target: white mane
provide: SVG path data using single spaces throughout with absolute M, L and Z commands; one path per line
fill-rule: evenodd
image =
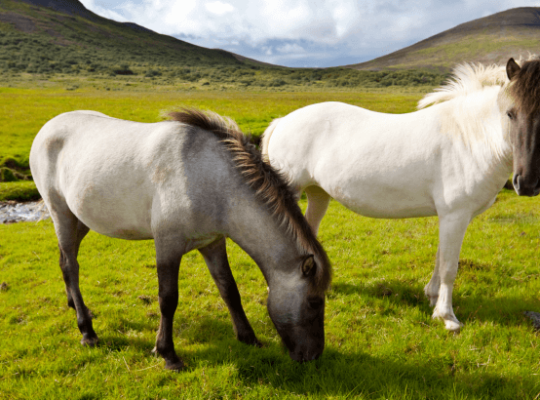
M 419 102 L 417 108 L 422 109 L 430 105 L 447 102 L 457 98 L 462 100 L 448 105 L 440 115 L 441 127 L 442 131 L 460 140 L 471 151 L 475 154 L 475 159 L 491 159 L 491 155 L 495 155 L 497 160 L 506 159 L 510 146 L 506 136 L 507 130 L 502 128 L 500 118 L 493 119 L 493 106 L 501 100 L 501 88 L 509 82 L 506 71 L 506 65 L 494 65 L 486 66 L 482 64 L 464 63 L 454 68 L 452 76 L 444 85 L 425 96 Z M 527 60 L 520 58 L 516 61 L 519 65 L 536 57 L 529 53 Z
M 486 67 L 482 64 L 473 64 L 465 63 L 459 65 L 453 69 L 452 76 L 442 87 L 435 89 L 435 91 L 426 95 L 419 102 L 417 108 L 421 109 L 433 104 L 444 102 L 455 98 L 459 96 L 466 95 L 480 90 L 486 86 L 501 86 L 508 82 L 505 65 L 491 65 Z
M 434 90 L 434 92 L 428 94 L 418 102 L 417 108 L 421 109 L 433 104 L 444 102 L 455 98 L 459 96 L 467 95 L 471 93 L 479 91 L 488 86 L 497 86 L 501 87 L 505 84 L 509 82 L 506 72 L 506 64 L 502 65 L 493 64 L 488 66 L 482 64 L 466 63 L 457 65 L 453 70 L 451 78 L 441 87 Z M 525 60 L 522 56 L 516 61 L 520 66 L 524 62 L 537 58 L 537 55 L 529 53 Z

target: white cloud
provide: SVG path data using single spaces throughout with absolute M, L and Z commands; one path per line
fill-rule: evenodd
M 214 2 L 206 3 L 205 6 L 206 10 L 213 14 L 220 15 L 220 16 L 231 12 L 235 9 L 231 4 L 222 2 L 220 1 L 212 1 Z
M 289 62 L 298 65 L 297 60 L 314 63 L 325 66 L 346 58 L 343 64 L 364 61 L 399 49 L 465 22 L 514 7 L 540 6 L 540 0 L 508 0 L 504 2 L 489 0 L 206 0 L 81 0 L 86 7 L 103 16 L 121 21 L 131 21 L 158 32 L 175 36 L 193 43 L 207 47 L 220 47 L 268 62 Z M 114 5 L 105 6 L 104 1 Z M 328 61 L 324 62 L 324 53 Z
M 304 53 L 305 49 L 301 46 L 295 43 L 292 44 L 288 43 L 284 45 L 277 48 L 276 50 L 281 53 Z

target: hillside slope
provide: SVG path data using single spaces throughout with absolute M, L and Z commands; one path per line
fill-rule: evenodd
M 396 69 L 425 68 L 436 69 L 446 71 L 461 62 L 504 63 L 511 57 L 516 57 L 540 52 L 540 8 L 524 7 L 512 9 L 462 24 L 426 39 L 413 45 L 379 58 L 367 62 L 346 66 L 350 68 L 375 70 L 387 68 Z
M 59 72 L 68 73 L 74 70 L 86 70 L 91 71 L 110 68 L 115 65 L 119 71 L 123 65 L 151 68 L 170 65 L 181 66 L 221 65 L 240 66 L 245 63 L 233 54 L 222 50 L 215 50 L 196 46 L 169 36 L 159 34 L 133 23 L 119 23 L 99 16 L 86 9 L 78 0 L 1 0 L 0 5 L 0 67 L 30 72 Z M 249 65 L 255 65 L 255 61 L 250 60 Z

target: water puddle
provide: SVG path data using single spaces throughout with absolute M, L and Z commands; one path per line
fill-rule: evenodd
M 12 201 L 5 202 L 0 202 L 0 224 L 6 224 L 20 222 L 34 222 L 51 217 L 50 216 L 44 203 L 39 201 L 34 202 L 20 203 Z

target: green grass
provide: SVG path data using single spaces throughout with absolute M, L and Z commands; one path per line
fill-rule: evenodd
M 317 362 L 295 364 L 284 351 L 265 309 L 266 285 L 255 263 L 233 243 L 229 244 L 230 261 L 240 289 L 247 315 L 264 346 L 261 350 L 236 342 L 228 313 L 199 253 L 193 252 L 183 257 L 180 278 L 180 298 L 175 320 L 174 340 L 179 354 L 187 364 L 185 371 L 176 374 L 164 370 L 162 360 L 151 356 L 159 319 L 153 242 L 133 242 L 110 239 L 91 232 L 83 242 L 80 255 L 82 292 L 86 302 L 97 316 L 94 323 L 101 342 L 97 348 L 82 348 L 73 310 L 67 307 L 53 227 L 50 221 L 0 226 L 0 280 L 8 285 L 0 294 L 0 399 L 78 399 L 271 398 L 448 399 L 536 399 L 540 391 L 539 337 L 522 311 L 540 311 L 538 254 L 540 242 L 538 224 L 540 217 L 536 199 L 519 198 L 509 191 L 503 191 L 494 206 L 472 222 L 465 239 L 454 294 L 455 315 L 466 325 L 458 336 L 446 332 L 442 323 L 431 319 L 431 309 L 422 291 L 433 269 L 437 240 L 437 220 L 433 218 L 402 220 L 375 220 L 357 216 L 333 201 L 321 227 L 321 239 L 334 265 L 334 277 L 326 308 L 326 350 Z
M 18 181 L 16 182 L 0 182 L 0 201 L 13 200 L 18 201 L 22 201 L 39 200 L 41 197 L 33 181 Z
M 176 91 L 173 86 L 149 87 L 127 90 L 120 80 L 110 80 L 119 86 L 112 88 L 119 89 L 109 91 L 90 86 L 92 82 L 79 83 L 82 87 L 75 91 L 67 91 L 62 87 L 31 89 L 0 87 L 0 167 L 8 166 L 27 176 L 29 172 L 28 159 L 30 148 L 35 135 L 48 120 L 61 113 L 76 110 L 97 110 L 113 117 L 143 122 L 153 122 L 162 120 L 161 112 L 180 107 L 194 107 L 212 110 L 235 119 L 243 130 L 252 134 L 256 137 L 260 136 L 273 119 L 288 114 L 294 110 L 309 104 L 332 100 L 345 102 L 382 112 L 401 113 L 414 110 L 417 101 L 422 95 L 422 89 L 414 89 L 404 90 L 402 94 L 383 89 L 369 92 L 344 91 L 294 92 L 258 92 L 236 91 L 217 92 L 213 91 Z M 97 81 L 98 86 L 104 81 Z

